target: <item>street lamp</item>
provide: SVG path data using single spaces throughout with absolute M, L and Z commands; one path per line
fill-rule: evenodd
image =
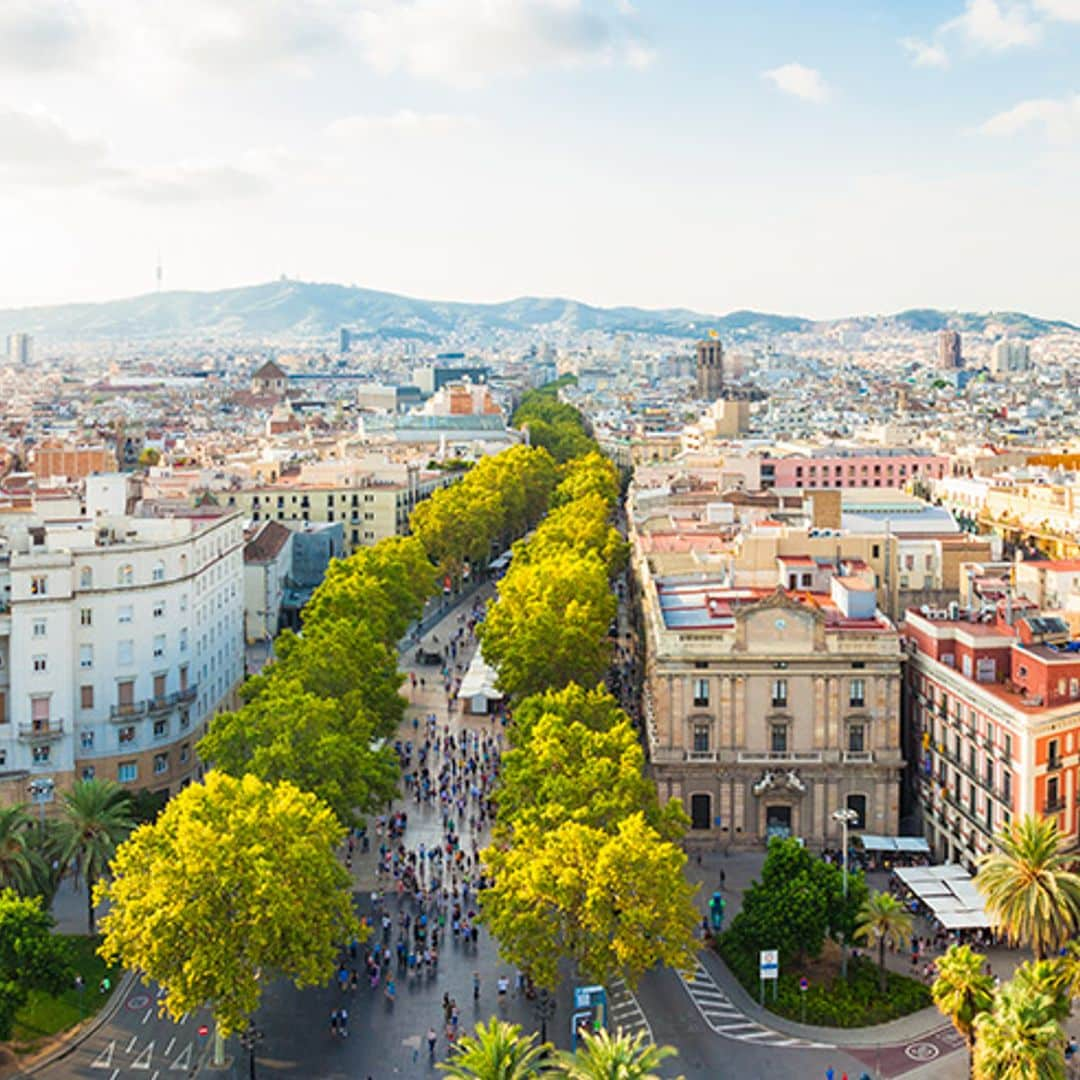
M 256 1080 L 256 1061 L 255 1052 L 258 1042 L 263 1039 L 264 1033 L 256 1028 L 253 1021 L 249 1021 L 247 1029 L 241 1033 L 239 1040 L 243 1049 L 247 1050 L 249 1054 L 249 1080 Z
M 44 832 L 45 822 L 45 804 L 52 800 L 55 786 L 51 778 L 44 777 L 31 780 L 28 786 L 28 791 L 33 801 L 38 804 L 41 831 Z
M 547 1022 L 553 1018 L 556 1008 L 556 1001 L 546 988 L 539 988 L 534 1008 L 540 1024 L 540 1035 L 542 1044 L 547 1042 Z
M 845 908 L 848 892 L 848 827 L 859 819 L 856 811 L 850 808 L 839 808 L 832 813 L 833 820 L 841 823 L 842 833 L 842 885 Z M 846 980 L 847 974 L 847 945 L 846 936 L 841 930 L 842 962 L 841 976 Z

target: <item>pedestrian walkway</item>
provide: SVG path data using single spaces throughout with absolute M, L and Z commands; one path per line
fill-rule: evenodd
M 705 1022 L 713 1032 L 724 1037 L 750 1043 L 775 1047 L 814 1049 L 832 1049 L 835 1044 L 826 1042 L 818 1042 L 787 1035 L 750 1020 L 740 1009 L 736 1007 L 699 960 L 696 964 L 694 972 L 688 976 L 678 973 L 681 983 Z
M 646 1045 L 654 1045 L 653 1032 L 648 1020 L 636 997 L 622 978 L 615 978 L 608 985 L 608 1006 L 609 1026 L 612 1030 L 621 1028 L 624 1033 L 635 1036 L 640 1032 L 644 1033 Z

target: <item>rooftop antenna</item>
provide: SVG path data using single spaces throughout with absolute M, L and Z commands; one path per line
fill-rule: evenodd
M 160 292 L 162 288 L 163 274 L 163 269 L 160 249 L 157 258 L 155 275 L 157 292 Z

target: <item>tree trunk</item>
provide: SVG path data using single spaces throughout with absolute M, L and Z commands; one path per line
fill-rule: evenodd
M 88 934 L 93 937 L 95 927 L 93 893 L 94 879 L 88 868 L 86 876 L 87 900 Z
M 967 1040 L 969 1054 L 968 1061 L 968 1072 L 969 1080 L 974 1080 L 975 1074 L 974 1069 L 975 1037 L 974 1029 L 973 1028 Z
M 883 935 L 879 942 L 880 992 L 884 996 L 886 992 L 887 986 L 885 963 L 885 939 Z

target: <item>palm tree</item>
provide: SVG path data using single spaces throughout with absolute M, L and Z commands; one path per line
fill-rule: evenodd
M 11 888 L 21 895 L 30 895 L 36 893 L 46 867 L 35 842 L 35 825 L 24 804 L 0 808 L 0 889 Z
M 439 1069 L 458 1080 L 523 1080 L 544 1075 L 544 1063 L 547 1047 L 534 1045 L 535 1035 L 524 1036 L 520 1026 L 492 1018 L 486 1027 L 482 1021 L 477 1026 L 475 1036 L 466 1035 L 461 1038 L 448 1061 L 437 1064 Z
M 1060 849 L 1060 835 L 1056 818 L 1026 817 L 1005 827 L 995 838 L 996 849 L 981 856 L 976 884 L 985 899 L 987 911 L 997 931 L 1004 932 L 1012 943 L 1030 944 L 1037 959 L 1044 959 L 1056 952 L 1080 927 L 1080 876 L 1067 868 L 1068 864 Z
M 1065 1038 L 1060 1024 L 1055 1018 L 1055 1003 L 1051 997 L 1014 983 L 1008 983 L 1000 989 L 994 1011 L 981 1013 L 975 1021 L 976 1043 L 974 1058 L 975 1076 L 980 1080 L 1064 1080 L 1066 1073 L 1064 1053 Z
M 1012 985 L 1034 995 L 1045 995 L 1051 1001 L 1051 1014 L 1056 1021 L 1061 1022 L 1067 1019 L 1071 1011 L 1071 999 L 1069 973 L 1062 957 L 1050 960 L 1028 961 L 1018 966 L 1011 981 Z
M 894 948 L 900 948 L 911 937 L 913 924 L 911 915 L 900 900 L 886 892 L 876 892 L 866 899 L 856 917 L 855 939 L 864 941 L 869 945 L 877 944 L 879 952 L 880 985 L 883 995 L 886 990 L 885 948 L 890 942 Z
M 676 1050 L 669 1046 L 658 1047 L 648 1044 L 644 1031 L 632 1036 L 619 1028 L 613 1036 L 604 1028 L 593 1034 L 584 1035 L 582 1044 L 574 1054 L 563 1052 L 559 1054 L 556 1074 L 570 1080 L 659 1080 L 656 1070 L 665 1059 L 676 1055 Z
M 93 779 L 77 782 L 70 792 L 64 794 L 62 802 L 62 818 L 56 829 L 57 853 L 61 866 L 66 867 L 75 859 L 85 874 L 87 893 L 88 933 L 94 934 L 94 913 L 93 886 L 106 872 L 117 847 L 133 829 L 130 797 L 127 791 L 111 780 Z
M 993 978 L 983 970 L 985 956 L 973 951 L 969 945 L 953 945 L 937 962 L 938 975 L 931 988 L 934 1003 L 963 1037 L 969 1049 L 971 1064 L 974 1059 L 975 1035 L 975 1022 L 979 1015 L 993 1008 L 995 987 Z

